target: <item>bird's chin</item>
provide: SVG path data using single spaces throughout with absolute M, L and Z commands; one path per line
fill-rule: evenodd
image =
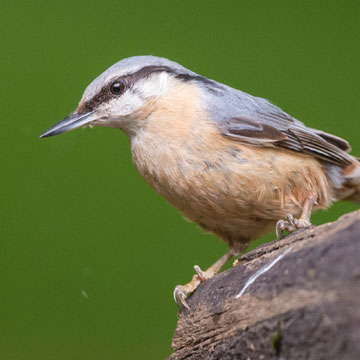
M 90 123 L 83 125 L 82 128 L 92 128 L 96 126 L 100 126 L 94 123 L 96 122 L 90 122 Z
M 99 126 L 103 126 L 99 120 L 95 120 L 91 122 L 89 122 L 89 123 L 82 126 L 84 128 L 91 128 Z
M 122 122 L 117 119 L 111 119 L 106 118 L 102 119 L 97 119 L 88 124 L 87 125 L 87 126 L 92 127 L 96 127 L 100 126 L 103 127 L 107 127 L 120 129 L 124 128 L 122 126 Z

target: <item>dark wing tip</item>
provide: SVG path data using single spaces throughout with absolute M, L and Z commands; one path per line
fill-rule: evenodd
M 332 134 L 326 133 L 322 131 L 318 130 L 316 130 L 316 133 L 325 140 L 330 143 L 334 145 L 340 149 L 346 152 L 350 152 L 351 151 L 351 147 L 349 143 L 346 140 Z

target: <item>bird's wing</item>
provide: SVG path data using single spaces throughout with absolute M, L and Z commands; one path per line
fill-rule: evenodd
M 346 153 L 350 151 L 350 147 L 347 141 L 338 137 L 315 129 L 309 128 L 299 121 L 293 118 L 275 106 L 271 106 L 266 112 L 262 111 L 253 111 L 242 116 L 230 117 L 221 123 L 224 135 L 238 140 L 256 145 L 282 147 L 293 151 L 302 152 L 341 166 L 345 167 L 353 162 L 352 157 Z

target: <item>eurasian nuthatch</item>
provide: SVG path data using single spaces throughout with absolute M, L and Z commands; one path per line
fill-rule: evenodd
M 312 209 L 328 208 L 336 200 L 349 200 L 360 203 L 360 164 L 356 158 L 348 154 L 350 147 L 348 142 L 336 136 L 306 126 L 266 100 L 253 96 L 197 74 L 172 61 L 154 56 L 138 56 L 122 60 L 109 68 L 87 87 L 76 110 L 45 132 L 41 137 L 53 136 L 83 126 L 105 126 L 123 130 L 129 136 L 133 162 L 140 175 L 161 195 L 187 218 L 229 243 L 229 251 L 205 272 L 195 265 L 196 274 L 188 284 L 176 287 L 174 293 L 175 301 L 187 307 L 186 296 L 195 290 L 200 283 L 216 274 L 228 259 L 246 249 L 249 242 L 275 227 L 278 238 L 284 230 L 290 231 L 310 225 L 310 217 Z

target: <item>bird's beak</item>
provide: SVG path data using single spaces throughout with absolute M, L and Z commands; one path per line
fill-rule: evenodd
M 94 120 L 91 115 L 95 112 L 95 110 L 84 114 L 79 114 L 75 111 L 68 116 L 51 127 L 40 136 L 40 138 L 53 136 L 61 134 L 88 124 Z

